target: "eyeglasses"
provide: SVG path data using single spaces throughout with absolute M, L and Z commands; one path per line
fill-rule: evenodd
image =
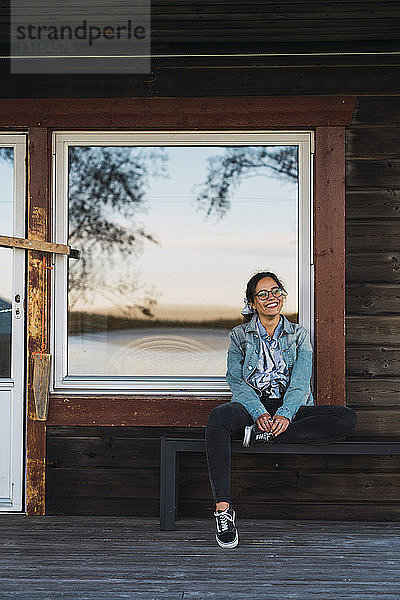
M 260 290 L 256 295 L 255 293 L 255 297 L 257 297 L 261 300 L 264 300 L 268 298 L 270 292 L 276 298 L 280 298 L 284 293 L 284 292 L 283 288 L 277 287 L 276 287 L 269 290 Z

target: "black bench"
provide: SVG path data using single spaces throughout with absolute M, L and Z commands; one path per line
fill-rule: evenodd
M 177 488 L 178 458 L 179 452 L 205 452 L 205 439 L 165 438 L 161 438 L 160 485 L 160 530 L 174 530 L 177 507 Z M 359 454 L 380 455 L 400 454 L 400 442 L 387 442 L 345 441 L 322 445 L 272 443 L 259 444 L 245 449 L 240 441 L 232 441 L 232 452 L 284 454 Z

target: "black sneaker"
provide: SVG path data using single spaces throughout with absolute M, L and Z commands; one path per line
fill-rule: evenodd
M 261 442 L 267 442 L 275 437 L 272 433 L 263 431 L 264 430 L 259 429 L 257 425 L 253 424 L 245 427 L 245 431 L 244 435 L 243 444 L 244 447 L 248 447 L 252 446 L 256 443 Z
M 213 512 L 216 519 L 216 540 L 219 546 L 225 548 L 235 548 L 238 544 L 238 534 L 235 523 L 235 512 L 232 507 L 228 507 L 226 510 Z

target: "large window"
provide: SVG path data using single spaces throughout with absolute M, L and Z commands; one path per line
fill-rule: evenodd
M 55 349 L 55 387 L 74 391 L 93 389 L 135 391 L 229 391 L 224 380 L 229 329 L 240 323 L 245 283 L 255 270 L 264 269 L 275 271 L 285 283 L 288 295 L 284 311 L 288 318 L 311 329 L 312 313 L 311 132 L 119 133 L 55 133 L 55 239 L 81 251 L 79 259 L 57 257 L 53 329 Z
M 11 378 L 11 345 L 12 323 L 12 284 L 13 262 L 13 249 L 1 247 L 0 252 L 1 273 L 0 284 L 0 378 Z M 0 147 L 0 187 L 1 191 L 0 202 L 0 235 L 14 236 L 14 147 Z

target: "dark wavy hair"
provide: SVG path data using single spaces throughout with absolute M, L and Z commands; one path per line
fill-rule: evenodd
M 273 278 L 278 287 L 282 288 L 284 291 L 284 296 L 286 296 L 287 292 L 282 282 L 275 273 L 267 271 L 261 271 L 254 274 L 250 279 L 247 284 L 246 289 L 246 299 L 250 302 L 254 301 L 256 287 L 259 281 L 264 278 L 267 277 Z M 244 322 L 249 322 L 253 315 L 243 315 Z

